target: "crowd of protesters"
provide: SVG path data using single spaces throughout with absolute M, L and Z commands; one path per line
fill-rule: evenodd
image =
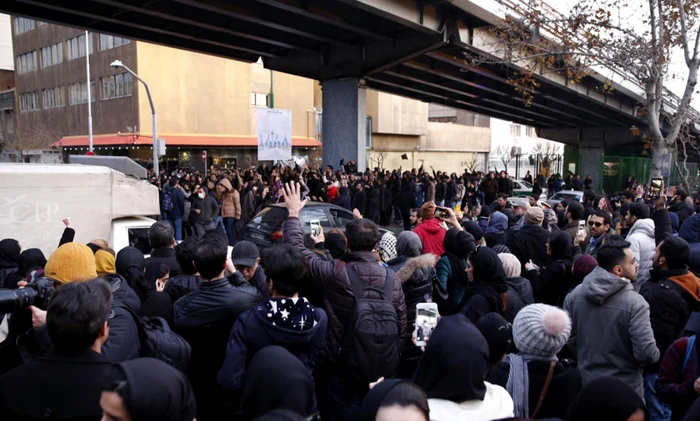
M 341 162 L 337 169 L 313 170 L 306 167 L 264 166 L 244 171 L 213 171 L 207 176 L 183 169 L 151 180 L 161 188 L 162 219 L 149 229 L 150 256 L 131 246 L 115 252 L 103 238 L 77 244 L 69 218 L 57 249 L 46 259 L 39 249 L 21 249 L 22 238 L 0 240 L 0 308 L 5 312 L 0 325 L 0 420 L 287 420 L 468 421 L 544 419 L 574 421 L 700 420 L 700 318 L 700 214 L 691 194 L 682 187 L 671 187 L 656 195 L 631 180 L 619 194 L 596 196 L 590 178 L 525 176 L 534 186 L 531 198 L 513 198 L 513 179 L 505 172 L 449 174 L 421 169 L 358 172 L 354 162 Z M 246 225 L 260 210 L 279 202 L 287 211 L 281 242 L 263 250 L 240 237 Z M 355 218 L 342 229 L 305 235 L 299 215 L 308 201 L 330 202 L 353 212 Z M 539 198 L 564 189 L 583 190 L 582 202 L 565 200 L 552 206 Z M 431 302 L 438 310 L 438 323 L 418 322 L 418 308 Z M 26 308 L 19 289 L 31 289 L 47 300 L 35 299 Z

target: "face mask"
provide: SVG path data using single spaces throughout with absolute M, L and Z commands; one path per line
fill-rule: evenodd
M 201 199 L 204 199 L 205 198 L 205 194 L 202 192 L 203 193 L 198 193 L 198 197 Z

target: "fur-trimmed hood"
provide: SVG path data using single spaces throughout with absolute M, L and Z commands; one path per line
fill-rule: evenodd
M 416 270 L 421 269 L 426 269 L 430 268 L 434 266 L 438 257 L 433 254 L 427 254 L 407 259 L 405 263 L 401 269 L 396 273 L 396 279 L 403 283 L 404 283 L 410 279 Z

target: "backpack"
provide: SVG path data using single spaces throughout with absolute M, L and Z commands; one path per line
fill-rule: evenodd
M 399 344 L 400 338 L 400 324 L 397 313 L 392 302 L 392 293 L 395 281 L 394 272 L 386 269 L 386 280 L 383 288 L 365 286 L 360 280 L 355 268 L 351 266 L 346 266 L 355 301 L 353 310 L 341 350 L 341 358 L 345 363 L 345 367 L 352 378 L 364 384 L 375 381 L 382 376 L 388 378 L 394 376 L 400 360 Z M 365 290 L 371 290 L 383 294 L 381 300 L 365 298 Z
M 127 306 L 117 306 L 126 310 L 132 317 L 136 323 L 139 335 L 140 345 L 140 357 L 151 357 L 162 361 L 178 369 L 184 373 L 188 372 L 191 356 L 191 347 L 187 341 L 179 335 L 171 330 L 166 320 L 160 317 L 140 317 Z
M 174 206 L 173 201 L 172 194 L 169 189 L 168 191 L 167 191 L 163 194 L 162 205 L 164 212 L 170 212 L 173 210 Z

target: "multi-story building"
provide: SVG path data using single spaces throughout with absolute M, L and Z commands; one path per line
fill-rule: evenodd
M 28 149 L 60 147 L 64 154 L 86 154 L 88 146 L 88 97 L 86 55 L 90 54 L 90 100 L 93 118 L 94 147 L 97 154 L 126 155 L 143 162 L 152 162 L 152 136 L 151 111 L 145 89 L 123 68 L 109 66 L 117 59 L 148 83 L 157 113 L 158 137 L 166 140 L 165 165 L 202 167 L 201 150 L 208 150 L 208 163 L 221 166 L 250 165 L 257 161 L 257 107 L 273 106 L 292 110 L 293 155 L 307 156 L 320 144 L 316 137 L 316 112 L 314 108 L 314 81 L 267 70 L 259 63 L 247 63 L 165 47 L 104 34 L 93 33 L 13 16 L 12 29 L 15 60 L 20 147 Z

